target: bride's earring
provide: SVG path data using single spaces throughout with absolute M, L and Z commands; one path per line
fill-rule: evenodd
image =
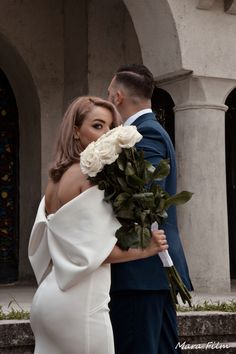
M 81 143 L 79 136 L 75 134 L 74 137 L 75 143 L 77 146 L 78 151 L 81 152 L 84 150 L 84 149 Z
M 84 149 L 84 148 L 81 143 L 80 139 L 78 139 L 80 138 L 76 139 L 76 143 L 79 151 L 81 153 Z
M 74 126 L 73 136 L 74 140 L 78 141 L 79 139 L 80 141 L 79 132 L 77 126 Z

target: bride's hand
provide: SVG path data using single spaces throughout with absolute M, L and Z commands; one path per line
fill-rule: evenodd
M 146 248 L 147 256 L 151 256 L 168 249 L 168 244 L 166 238 L 166 236 L 163 230 L 158 230 L 156 231 L 152 231 L 152 237 L 150 243 L 150 245 Z
M 155 255 L 162 251 L 164 251 L 168 249 L 168 245 L 167 243 L 165 234 L 163 230 L 160 230 L 156 231 L 152 231 L 152 237 L 150 243 L 148 247 L 144 249 L 138 248 L 130 248 L 126 251 L 122 250 L 117 246 L 115 245 L 109 256 L 108 256 L 104 262 L 105 263 L 120 263 L 150 257 Z

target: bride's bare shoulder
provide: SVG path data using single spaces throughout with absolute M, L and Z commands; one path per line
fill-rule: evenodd
M 48 183 L 45 193 L 45 201 L 47 213 L 54 213 L 62 206 L 79 195 L 82 192 L 91 186 L 90 182 L 87 180 L 86 176 L 82 174 L 79 163 L 76 163 L 71 166 L 68 169 L 63 175 L 58 183 L 54 183 L 51 179 Z
M 59 183 L 58 190 L 58 197 L 62 205 L 68 202 L 80 194 L 84 189 L 89 188 L 90 184 L 85 175 L 81 172 L 80 165 L 79 163 L 76 163 L 71 166 L 68 169 L 63 175 Z

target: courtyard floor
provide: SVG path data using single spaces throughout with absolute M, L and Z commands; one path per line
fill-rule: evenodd
M 0 306 L 2 306 L 4 311 L 7 311 L 9 303 L 11 302 L 11 306 L 17 310 L 23 309 L 29 312 L 31 305 L 32 299 L 37 288 L 36 286 L 28 285 L 15 284 L 11 285 L 0 285 Z M 228 293 L 218 293 L 212 294 L 196 292 L 192 292 L 192 300 L 193 304 L 200 304 L 206 301 L 215 303 L 220 302 L 229 302 L 233 300 L 236 301 L 236 280 L 232 285 L 232 290 Z

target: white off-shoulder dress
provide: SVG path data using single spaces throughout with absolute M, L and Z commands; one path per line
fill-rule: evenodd
M 110 205 L 103 201 L 104 193 L 94 186 L 73 199 L 47 218 L 45 214 L 45 202 L 43 198 L 40 204 L 34 225 L 31 233 L 29 245 L 29 258 L 39 285 L 33 300 L 31 310 L 31 324 L 35 339 L 35 354 L 114 354 L 113 337 L 108 308 L 110 283 L 110 264 L 102 264 L 112 250 L 116 242 L 115 232 L 120 225 L 113 215 Z

